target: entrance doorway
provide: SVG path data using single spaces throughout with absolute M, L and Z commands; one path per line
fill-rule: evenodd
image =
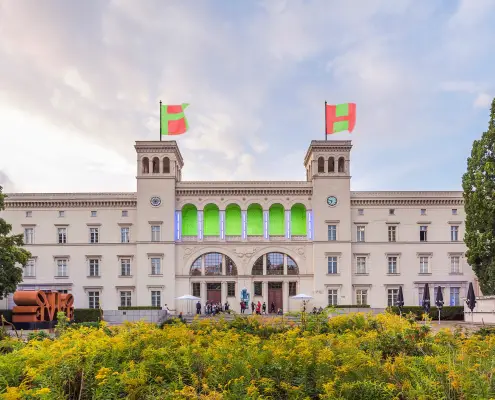
M 220 303 L 221 301 L 221 283 L 207 283 L 207 298 L 208 302 L 212 303 Z
M 268 311 L 272 313 L 272 302 L 275 306 L 275 313 L 280 307 L 283 311 L 283 295 L 282 282 L 268 282 Z

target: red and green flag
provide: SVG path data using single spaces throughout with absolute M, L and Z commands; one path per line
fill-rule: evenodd
M 352 132 L 355 126 L 356 116 L 356 103 L 347 103 L 336 105 L 327 105 L 325 102 L 326 134 L 332 134 L 337 132 L 346 131 Z
M 184 103 L 180 105 L 161 105 L 160 110 L 160 131 L 161 135 L 177 135 L 185 133 L 189 128 L 187 120 L 184 113 L 185 108 L 190 104 Z

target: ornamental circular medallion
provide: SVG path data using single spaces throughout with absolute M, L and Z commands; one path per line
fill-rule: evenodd
M 151 196 L 150 202 L 153 207 L 157 207 L 161 205 L 161 198 L 157 196 L 153 196 L 152 198 Z
M 336 205 L 337 203 L 337 198 L 334 196 L 329 196 L 327 199 L 327 204 L 332 207 Z

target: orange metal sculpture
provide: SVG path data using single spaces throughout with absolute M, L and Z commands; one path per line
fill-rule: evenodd
M 72 294 L 63 294 L 56 292 L 32 291 L 15 291 L 13 298 L 16 305 L 12 310 L 13 314 L 12 319 L 12 323 L 25 323 L 48 322 L 52 321 L 56 319 L 57 312 L 64 312 L 67 317 L 72 321 L 74 313 L 74 299 Z

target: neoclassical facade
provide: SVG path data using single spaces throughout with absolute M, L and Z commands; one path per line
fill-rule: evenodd
M 135 146 L 137 157 L 137 191 L 133 193 L 11 193 L 6 200 L 6 210 L 0 215 L 12 224 L 15 232 L 24 233 L 26 246 L 33 256 L 25 270 L 21 290 L 40 289 L 66 291 L 74 294 L 76 308 L 97 307 L 116 309 L 120 306 L 168 305 L 170 309 L 185 310 L 185 305 L 175 298 L 191 293 L 205 301 L 227 302 L 238 311 L 241 291 L 245 288 L 251 300 L 265 302 L 285 311 L 298 309 L 301 304 L 290 297 L 302 293 L 313 296 L 312 304 L 318 307 L 330 304 L 349 305 L 367 304 L 376 309 L 395 304 L 399 287 L 403 288 L 406 305 L 418 305 L 426 282 L 431 288 L 442 287 L 447 305 L 461 304 L 470 281 L 475 282 L 474 275 L 465 258 L 463 197 L 461 192 L 350 192 L 350 141 L 312 141 L 304 159 L 306 181 L 194 182 L 182 180 L 183 159 L 175 141 L 138 141 Z

